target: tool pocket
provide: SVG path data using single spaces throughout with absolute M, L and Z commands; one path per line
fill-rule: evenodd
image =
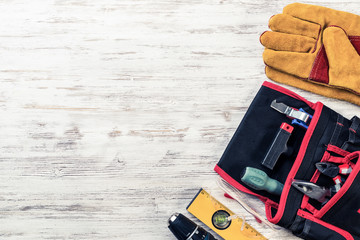
M 344 184 L 338 192 L 317 212 L 313 215 L 318 219 L 320 219 L 323 221 L 331 224 L 355 234 L 355 235 L 360 236 L 360 173 L 359 175 L 360 167 L 360 161 L 358 160 L 360 156 L 360 151 L 357 151 L 346 156 L 345 159 L 346 159 L 355 163 L 354 169 L 349 175 Z
M 313 240 L 325 239 L 330 240 L 354 240 L 353 236 L 348 232 L 340 228 L 335 226 L 316 218 L 312 215 L 304 211 L 299 210 L 295 219 L 293 223 L 289 229 L 297 236 L 304 239 Z
M 351 120 L 351 124 L 348 129 L 348 139 L 342 144 L 341 148 L 349 152 L 359 151 L 360 149 L 360 120 L 358 117 L 354 116 Z

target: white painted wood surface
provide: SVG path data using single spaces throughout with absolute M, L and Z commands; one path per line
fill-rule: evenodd
M 241 1 L 213 0 L 172 1 L 168 0 L 111 0 L 27 1 L 9 0 L 0 2 L 0 109 L 1 113 L 0 204 L 0 239 L 175 239 L 167 228 L 167 219 L 174 212 L 181 212 L 190 217 L 185 208 L 200 187 L 207 187 L 218 199 L 238 213 L 245 213 L 235 203 L 222 197 L 215 183 L 216 175 L 213 169 L 261 84 L 266 78 L 261 56 L 263 49 L 258 40 L 260 34 L 267 29 L 267 22 L 271 15 L 281 12 L 283 7 L 292 1 L 245 0 Z M 313 101 L 319 100 L 348 117 L 360 113 L 357 106 L 290 88 Z M 274 232 L 258 225 L 247 215 L 250 224 L 271 239 L 298 239 L 285 230 Z M 360 14 L 358 1 L 345 1 L 328 1 L 322 5 Z

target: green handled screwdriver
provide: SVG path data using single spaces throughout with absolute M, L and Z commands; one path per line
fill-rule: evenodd
M 252 188 L 256 190 L 264 190 L 268 192 L 273 194 L 280 195 L 283 189 L 283 184 L 278 181 L 271 178 L 263 171 L 259 169 L 250 167 L 246 167 L 242 177 L 241 180 L 246 184 Z

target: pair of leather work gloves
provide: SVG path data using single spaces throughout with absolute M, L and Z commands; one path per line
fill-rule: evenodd
M 286 84 L 329 97 L 345 100 L 360 105 L 360 16 L 319 6 L 297 3 L 293 3 L 285 7 L 282 14 L 274 15 L 269 21 L 269 28 L 272 30 L 264 32 L 260 37 L 260 41 L 265 48 L 263 55 L 263 59 L 266 65 L 266 75 L 274 81 Z

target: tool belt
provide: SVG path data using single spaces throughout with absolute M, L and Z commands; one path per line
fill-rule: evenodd
M 360 160 L 360 119 L 356 116 L 349 120 L 319 102 L 313 103 L 289 90 L 268 82 L 264 82 L 245 115 L 217 165 L 214 170 L 224 179 L 239 190 L 256 196 L 265 203 L 266 215 L 269 221 L 291 230 L 297 236 L 305 239 L 350 240 L 360 240 Z M 257 168 L 266 173 L 268 177 L 278 181 L 284 185 L 280 195 L 252 188 L 242 182 L 242 172 L 248 167 Z M 315 184 L 323 189 L 330 189 L 338 186 L 325 201 L 312 198 L 311 194 L 305 194 L 293 186 L 294 180 L 300 180 Z M 339 173 L 337 177 L 338 182 L 334 179 L 320 172 L 316 165 L 320 162 L 340 166 L 344 165 L 349 166 L 352 171 L 345 174 Z M 276 108 L 275 103 L 290 107 L 297 115 Z M 306 113 L 310 118 L 305 121 L 300 117 L 299 113 Z M 281 127 L 287 125 L 287 129 Z

